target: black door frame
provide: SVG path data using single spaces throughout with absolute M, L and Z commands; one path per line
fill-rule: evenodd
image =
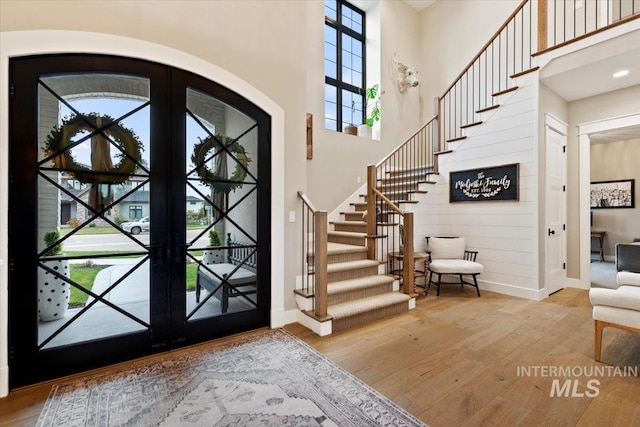
M 107 55 L 61 54 L 18 58 L 10 60 L 10 79 L 11 93 L 9 117 L 9 204 L 8 231 L 9 253 L 9 342 L 10 388 L 16 387 L 158 352 L 263 326 L 269 325 L 271 264 L 269 246 L 271 229 L 269 184 L 271 177 L 270 116 L 258 107 L 238 94 L 195 74 L 148 61 Z M 151 79 L 150 131 L 153 141 L 151 152 L 151 184 L 156 208 L 151 213 L 155 230 L 172 230 L 168 233 L 152 232 L 149 252 L 154 268 L 150 268 L 151 282 L 164 284 L 150 287 L 151 307 L 165 307 L 161 310 L 151 309 L 150 318 L 151 330 L 45 350 L 37 350 L 36 273 L 37 251 L 33 250 L 37 240 L 37 168 L 36 164 L 38 145 L 37 126 L 37 80 L 41 74 L 111 72 L 135 75 Z M 244 112 L 243 108 L 250 109 L 249 115 L 257 114 L 261 123 L 258 159 L 260 170 L 258 189 L 258 239 L 261 248 L 258 252 L 259 275 L 262 281 L 258 295 L 259 309 L 190 322 L 184 322 L 184 289 L 177 279 L 185 274 L 184 249 L 186 234 L 184 228 L 184 203 L 177 203 L 185 194 L 184 173 L 180 177 L 180 168 L 171 167 L 184 158 L 184 109 L 180 109 L 186 98 L 183 90 L 187 83 L 207 92 Z M 182 101 L 174 105 L 171 97 Z M 159 147 L 171 147 L 167 151 Z

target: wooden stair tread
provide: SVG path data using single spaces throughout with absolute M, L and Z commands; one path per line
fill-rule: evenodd
M 495 93 L 491 95 L 495 97 L 517 90 L 519 87 L 517 86 L 513 86 L 513 87 L 508 88 L 501 91 Z
M 400 168 L 392 170 L 386 171 L 387 174 L 405 174 L 408 172 L 417 172 L 424 171 L 433 170 L 433 166 L 431 165 L 422 165 L 418 166 L 415 166 L 407 168 Z
M 476 109 L 476 113 L 481 113 L 489 111 L 496 109 L 500 107 L 500 104 L 495 104 L 491 106 L 490 106 L 477 110 Z
M 328 315 L 332 316 L 334 319 L 338 319 L 353 316 L 380 308 L 386 307 L 392 305 L 404 303 L 408 302 L 412 298 L 408 295 L 397 292 L 389 292 L 386 293 L 349 302 L 332 305 L 327 308 Z
M 469 128 L 475 126 L 481 125 L 484 122 L 482 121 L 478 121 L 476 122 L 475 122 L 463 125 L 460 126 L 460 129 L 464 129 Z
M 449 139 L 448 138 L 446 142 L 453 142 L 460 141 L 468 138 L 465 136 L 457 136 L 459 137 Z M 439 152 L 432 153 L 435 154 L 442 153 L 442 151 L 437 151 Z
M 521 71 L 521 72 L 510 75 L 510 78 L 516 78 L 539 70 L 539 66 L 538 66 L 525 70 Z
M 434 155 L 438 155 L 447 154 L 452 152 L 454 151 L 450 149 L 448 150 L 444 150 L 436 152 L 434 152 Z M 462 140 L 468 138 L 465 136 L 456 138 L 446 141 L 447 142 L 453 142 L 458 140 Z
M 329 224 L 336 225 L 366 225 L 366 222 L 364 221 L 330 221 Z

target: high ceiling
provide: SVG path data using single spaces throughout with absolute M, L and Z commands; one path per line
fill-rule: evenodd
M 404 0 L 405 2 L 418 11 L 421 11 L 432 4 L 437 0 Z

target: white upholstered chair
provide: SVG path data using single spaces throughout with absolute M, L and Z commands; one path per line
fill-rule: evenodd
M 607 327 L 612 327 L 629 331 L 640 333 L 640 243 L 630 244 L 617 243 L 616 248 L 616 268 L 618 272 L 616 277 L 617 287 L 613 289 L 607 288 L 592 287 L 589 292 L 590 300 L 593 306 L 593 313 L 595 333 L 595 360 L 600 361 L 601 353 L 603 329 Z
M 476 261 L 477 251 L 466 251 L 466 242 L 464 238 L 460 237 L 427 237 L 428 252 L 430 256 L 429 269 L 429 287 L 433 282 L 437 287 L 437 296 L 440 292 L 440 286 L 443 284 L 460 284 L 462 288 L 466 284 L 475 287 L 479 297 L 480 293 L 477 281 L 477 275 L 483 273 L 483 265 Z M 460 282 L 442 282 L 442 275 L 450 275 L 459 276 Z M 463 276 L 471 276 L 473 282 L 465 281 Z M 437 275 L 437 282 L 433 281 L 433 274 Z

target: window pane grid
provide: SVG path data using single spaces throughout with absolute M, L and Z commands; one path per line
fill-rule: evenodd
M 343 0 L 325 0 L 325 116 L 325 129 L 343 131 L 345 126 L 362 124 L 364 120 L 364 93 L 366 77 L 364 63 L 364 42 L 365 38 L 364 19 L 364 13 Z

